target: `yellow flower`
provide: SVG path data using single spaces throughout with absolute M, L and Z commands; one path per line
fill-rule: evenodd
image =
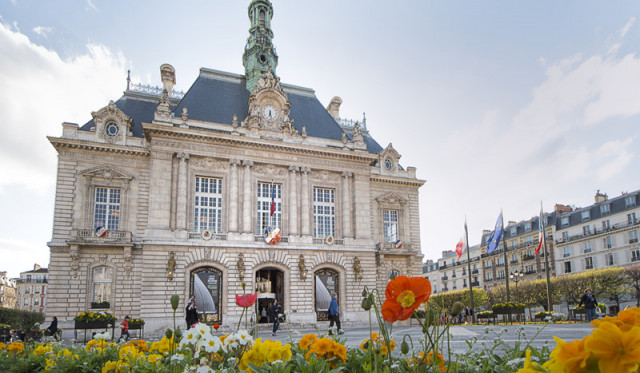
M 1 351 L 7 348 L 7 345 L 4 343 L 0 342 L 0 351 Z
M 299 342 L 299 347 L 303 350 L 308 350 L 311 345 L 317 340 L 317 336 L 314 334 L 308 334 L 303 336 L 303 337 Z
M 52 348 L 46 345 L 40 345 L 31 353 L 34 355 L 39 355 L 37 356 L 43 355 L 48 352 L 52 350 Z
M 159 354 L 151 354 L 147 357 L 147 361 L 153 364 L 155 363 L 157 364 L 161 364 L 161 360 L 163 356 Z
M 548 371 L 539 364 L 539 363 L 531 361 L 531 350 L 527 348 L 526 352 L 526 356 L 523 368 L 517 371 L 517 373 L 533 373 L 546 372 Z
M 589 340 L 592 336 L 588 335 L 581 340 L 575 340 L 569 343 L 559 338 L 554 336 L 557 345 L 551 353 L 550 358 L 551 359 L 542 366 L 551 370 L 551 372 L 584 372 L 588 370 L 587 361 L 591 355 L 590 352 L 585 349 L 585 342 Z
M 601 372 L 632 372 L 637 370 L 640 363 L 640 327 L 633 327 L 628 331 L 623 333 L 618 326 L 613 323 L 603 323 L 593 331 L 593 337 L 586 342 L 586 349 L 591 352 L 598 360 L 598 365 Z
M 20 353 L 24 350 L 24 346 L 23 343 L 19 342 L 14 342 L 10 344 L 9 343 L 7 350 L 10 353 Z

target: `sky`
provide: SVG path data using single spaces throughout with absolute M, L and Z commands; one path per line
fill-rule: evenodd
M 384 149 L 390 142 L 401 155 L 400 165 L 417 167 L 417 177 L 427 181 L 420 191 L 421 246 L 425 259 L 437 259 L 443 250 L 454 249 L 468 220 L 470 245 L 479 243 L 483 229 L 492 229 L 502 208 L 505 222 L 525 220 L 538 214 L 541 201 L 549 213 L 557 203 L 581 206 L 592 204 L 597 189 L 613 197 L 640 188 L 640 1 L 485 1 L 273 0 L 274 12 L 272 26 L 279 62 L 276 72 L 284 83 L 312 88 L 325 107 L 334 95 L 342 98 L 341 117 L 360 120 L 365 112 L 369 131 Z M 190 1 L 6 0 L 0 3 L 0 156 L 0 270 L 14 277 L 38 264 L 47 267 L 53 219 L 57 158 L 46 136 L 61 136 L 63 122 L 86 123 L 93 112 L 118 99 L 125 89 L 128 69 L 134 82 L 161 86 L 159 66 L 167 62 L 176 68 L 177 90 L 187 90 L 202 67 L 243 74 L 242 55 L 249 29 L 248 1 L 194 0 Z

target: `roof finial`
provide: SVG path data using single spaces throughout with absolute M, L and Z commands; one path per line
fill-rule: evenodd
M 130 70 L 128 70 L 127 77 L 127 91 L 129 91 L 130 87 L 130 80 L 131 82 L 130 75 Z
M 364 130 L 367 130 L 366 121 L 366 114 L 367 113 L 363 112 L 363 121 L 362 126 Z

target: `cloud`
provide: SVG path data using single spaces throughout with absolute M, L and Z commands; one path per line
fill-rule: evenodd
M 47 35 L 52 32 L 52 28 L 50 27 L 41 26 L 37 26 L 33 28 L 33 31 L 40 36 L 45 37 L 49 36 Z
M 92 10 L 97 11 L 97 7 L 96 6 L 93 2 L 92 0 L 86 0 L 87 4 L 87 6 L 86 10 Z
M 126 62 L 123 56 L 112 52 L 104 46 L 89 43 L 86 53 L 67 60 L 62 60 L 57 53 L 31 42 L 16 26 L 12 28 L 0 23 L 0 77 L 4 87 L 0 92 L 0 110 L 3 114 L 3 134 L 0 138 L 0 172 L 3 176 L 0 180 L 0 187 L 11 184 L 18 184 L 34 190 L 42 191 L 55 183 L 56 165 L 56 153 L 45 136 L 61 136 L 61 123 L 65 121 L 83 124 L 90 119 L 90 113 L 106 105 L 110 100 L 120 95 L 126 84 Z
M 607 53 L 608 54 L 616 54 L 622 45 L 623 41 L 623 39 L 634 24 L 635 22 L 635 18 L 636 17 L 632 16 L 623 27 L 618 32 L 618 37 L 616 41 L 612 43 L 611 47 L 610 48 Z
M 16 239 L 6 239 L 2 238 L 0 241 L 0 255 L 3 259 L 4 264 L 8 266 L 1 269 L 7 271 L 9 277 L 18 277 L 20 272 L 28 270 L 33 268 L 34 262 L 46 268 L 49 262 L 49 252 L 43 244 L 38 242 L 34 242 Z

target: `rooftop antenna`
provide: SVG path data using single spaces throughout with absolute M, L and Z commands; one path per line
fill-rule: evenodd
M 128 70 L 127 77 L 127 91 L 129 91 L 130 87 L 130 70 Z

